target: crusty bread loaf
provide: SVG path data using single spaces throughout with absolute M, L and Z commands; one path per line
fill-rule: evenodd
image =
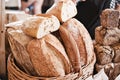
M 89 64 L 91 61 L 94 55 L 94 51 L 93 44 L 92 40 L 87 30 L 84 26 L 84 25 L 74 18 L 72 19 L 71 19 L 64 23 L 63 24 L 62 26 L 67 30 L 65 31 L 68 31 L 68 33 L 66 33 L 66 35 L 67 36 L 68 36 L 68 38 L 67 40 L 67 37 L 64 37 L 62 37 L 63 36 L 65 35 L 65 34 L 62 34 L 61 35 L 62 39 L 63 39 L 63 41 L 66 46 L 67 49 L 68 48 L 70 47 L 67 47 L 68 44 L 69 46 L 71 41 L 72 43 L 72 39 L 69 43 L 65 43 L 68 41 L 70 34 L 72 36 L 75 42 L 73 43 L 76 44 L 79 51 L 81 65 L 83 66 Z M 62 30 L 60 30 L 60 32 L 64 31 Z
M 60 22 L 64 22 L 73 17 L 77 14 L 77 12 L 76 5 L 74 4 L 72 0 L 59 0 L 58 2 L 54 4 L 51 8 L 47 10 L 46 14 L 52 14 L 56 16 L 60 21 Z
M 23 22 L 23 27 L 22 28 L 23 32 L 30 36 L 37 38 L 41 38 L 47 34 L 54 31 L 58 30 L 60 26 L 60 24 L 58 20 L 55 16 L 52 15 L 47 17 L 37 16 L 31 17 L 27 19 Z
M 120 29 L 116 28 L 109 28 L 111 29 L 104 28 L 101 26 L 99 27 L 97 27 L 95 31 L 95 37 L 96 43 L 106 46 L 113 45 L 111 44 L 119 43 L 120 38 L 119 34 L 120 36 Z
M 62 26 L 61 26 L 59 30 L 60 32 L 61 37 L 64 43 L 66 51 L 67 51 L 67 54 L 69 58 L 73 68 L 75 72 L 81 72 L 80 69 L 81 71 L 80 57 L 79 50 L 76 43 L 74 39 L 67 29 Z
M 35 70 L 39 76 L 49 77 L 53 77 L 57 76 L 55 77 L 61 76 L 65 76 L 65 74 L 67 74 L 71 72 L 71 65 L 69 60 L 64 49 L 62 45 L 57 38 L 50 34 L 47 35 L 40 39 L 35 39 L 30 42 L 27 47 L 28 53 L 29 51 L 29 55 L 35 69 Z
M 67 55 L 63 46 L 59 40 L 55 37 L 54 36 L 49 34 L 48 36 L 44 37 L 46 39 L 44 39 L 47 45 L 50 45 L 50 47 L 58 51 L 55 52 L 59 51 L 57 52 L 59 53 L 57 53 L 62 60 L 63 60 L 65 72 L 67 74 L 71 72 L 72 68 L 71 64 Z
M 104 11 L 103 9 L 101 16 L 100 17 L 101 21 L 101 25 L 104 27 L 109 28 L 118 27 L 119 19 L 119 11 L 118 10 L 110 9 L 105 9 Z
M 8 32 L 8 38 L 10 45 L 10 47 L 14 57 L 15 57 L 16 62 L 18 63 L 20 67 L 24 69 L 25 72 L 32 75 L 36 75 L 36 73 L 31 62 L 29 55 L 26 49 L 26 47 L 29 42 L 30 41 L 34 38 L 32 38 L 26 35 L 20 30 L 12 30 Z
M 95 49 L 96 55 L 97 63 L 102 65 L 106 64 L 111 63 L 114 57 L 114 50 L 109 46 L 107 46 L 95 45 Z

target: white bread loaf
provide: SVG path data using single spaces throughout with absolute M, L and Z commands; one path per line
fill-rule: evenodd
M 71 65 L 64 49 L 62 45 L 58 39 L 52 35 L 50 34 L 47 35 L 40 39 L 35 39 L 30 42 L 27 47 L 27 49 L 29 53 L 29 55 L 35 69 L 35 70 L 39 76 L 49 77 L 53 77 L 64 76 L 69 73 L 71 72 Z
M 79 51 L 78 52 L 79 54 L 78 55 L 80 56 L 80 62 L 82 66 L 88 65 L 91 61 L 94 55 L 94 51 L 93 44 L 92 40 L 87 30 L 84 26 L 84 25 L 74 18 L 73 19 L 69 19 L 67 22 L 63 23 L 63 25 L 62 26 L 66 29 L 66 33 L 68 30 L 68 33 L 62 34 L 61 35 L 61 36 L 63 40 L 65 46 L 66 44 L 66 50 L 68 48 L 69 50 L 69 46 L 67 45 L 69 45 L 74 42 L 75 40 L 74 45 L 76 45 Z M 70 36 L 72 36 L 73 40 L 70 40 L 69 37 Z M 64 31 L 60 29 L 60 33 L 61 33 Z M 66 34 L 67 37 L 62 37 Z M 71 42 L 67 43 L 68 39 L 69 40 Z M 76 53 L 74 51 L 73 55 L 76 54 L 78 53 Z M 73 50 L 75 48 L 74 46 Z M 71 45 L 70 47 L 72 47 Z
M 31 62 L 29 55 L 26 49 L 26 47 L 29 42 L 30 41 L 34 38 L 32 38 L 26 35 L 20 30 L 13 30 L 9 29 L 12 30 L 8 32 L 8 38 L 10 46 L 12 53 L 15 58 L 16 62 L 18 63 L 20 67 L 24 69 L 25 72 L 31 75 L 36 75 L 36 73 Z
M 58 20 L 55 16 L 51 15 L 46 17 L 38 16 L 31 17 L 27 19 L 23 22 L 23 26 L 22 29 L 24 33 L 30 36 L 37 38 L 41 38 L 47 34 L 54 31 L 58 30 L 60 26 L 59 20 Z
M 47 10 L 46 14 L 50 14 L 54 15 L 58 18 L 60 22 L 64 22 L 73 17 L 77 14 L 77 11 L 76 6 L 72 0 L 61 0 L 59 1 L 53 5 L 50 9 Z

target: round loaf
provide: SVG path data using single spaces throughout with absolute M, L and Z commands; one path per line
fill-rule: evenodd
M 57 38 L 50 34 L 47 35 L 40 39 L 35 39 L 30 42 L 27 47 L 27 49 L 29 53 L 30 58 L 33 64 L 35 70 L 39 76 L 48 77 L 52 77 L 65 76 L 65 74 L 67 74 L 71 72 L 71 65 L 64 49 L 62 45 Z

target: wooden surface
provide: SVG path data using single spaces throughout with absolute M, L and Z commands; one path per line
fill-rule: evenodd
M 5 31 L 4 27 L 5 19 L 5 0 L 0 0 L 0 78 L 1 78 L 5 77 L 6 73 L 6 63 L 5 50 Z

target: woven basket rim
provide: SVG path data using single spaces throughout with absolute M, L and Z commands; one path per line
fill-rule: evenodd
M 8 58 L 8 68 L 7 66 L 8 70 L 8 75 L 11 74 L 10 71 L 10 67 L 14 69 L 15 71 L 16 69 L 17 74 L 22 77 L 23 76 L 28 79 L 28 78 L 31 79 L 40 80 L 38 79 L 44 80 L 53 79 L 51 80 L 58 79 L 67 80 L 67 78 L 72 77 L 72 78 L 76 78 L 77 80 L 77 78 L 81 79 L 81 77 L 78 77 L 79 73 L 70 73 L 64 76 L 56 77 L 41 77 L 33 76 L 29 75 L 21 70 L 19 68 L 14 62 L 14 58 L 12 54 L 10 54 Z M 94 55 L 92 60 L 90 64 L 87 66 L 91 65 L 89 66 L 92 66 L 93 69 L 96 59 L 95 55 Z M 85 69 L 88 69 L 84 67 L 83 69 L 87 70 Z M 83 76 L 86 75 L 88 75 L 84 73 Z M 92 72 L 91 71 L 91 73 L 92 73 Z M 86 77 L 85 76 L 85 78 L 86 78 Z M 68 78 L 68 80 L 69 80 L 69 79 Z

